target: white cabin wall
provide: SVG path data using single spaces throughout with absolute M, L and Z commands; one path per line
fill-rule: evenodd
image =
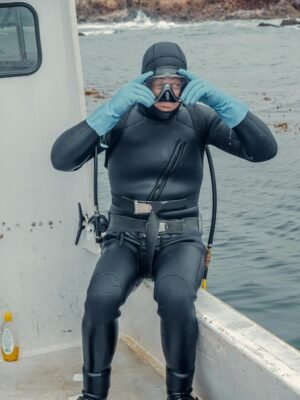
M 50 160 L 50 153 L 53 143 L 60 133 L 84 119 L 86 114 L 76 18 L 74 0 L 54 0 L 48 1 L 35 0 L 26 2 L 34 7 L 38 15 L 43 59 L 40 69 L 32 75 L 18 77 L 0 78 L 0 117 L 1 121 L 0 170 L 1 191 L 0 200 L 0 233 L 3 237 L 0 241 L 0 307 L 1 317 L 5 310 L 11 310 L 18 327 L 21 355 L 53 346 L 63 346 L 81 341 L 81 321 L 87 286 L 98 256 L 74 245 L 78 222 L 77 200 L 81 202 L 84 210 L 90 214 L 92 207 L 90 166 L 85 166 L 78 171 L 70 173 L 55 171 Z

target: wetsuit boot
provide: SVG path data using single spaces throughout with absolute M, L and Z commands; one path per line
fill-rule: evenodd
M 199 400 L 198 397 L 194 397 L 191 395 L 192 391 L 192 387 L 191 389 L 185 392 L 173 392 L 169 390 L 168 391 L 168 395 L 167 400 Z
M 111 366 L 100 373 L 92 373 L 86 372 L 83 367 L 83 376 L 84 388 L 82 391 L 82 395 L 76 400 L 107 400 L 110 384 Z M 86 388 L 90 389 L 87 392 Z
M 76 399 L 78 400 L 94 400 L 94 399 L 90 397 L 85 397 L 81 396 Z M 107 400 L 107 398 L 106 398 L 102 400 Z
M 192 393 L 193 389 L 192 384 L 193 379 L 194 371 L 187 373 L 177 373 L 166 367 L 166 372 L 167 380 L 166 378 L 167 390 L 167 400 L 200 400 L 196 397 L 193 397 Z
M 95 400 L 90 397 L 85 397 L 81 396 L 76 399 L 78 400 Z M 107 398 L 106 398 L 102 400 L 107 400 Z

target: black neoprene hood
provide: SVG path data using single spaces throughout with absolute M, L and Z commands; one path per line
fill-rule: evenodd
M 153 71 L 154 75 L 167 74 L 176 74 L 177 70 L 181 68 L 187 69 L 187 65 L 186 58 L 182 50 L 176 43 L 170 42 L 157 42 L 150 46 L 146 51 L 143 57 L 142 66 L 142 73 Z

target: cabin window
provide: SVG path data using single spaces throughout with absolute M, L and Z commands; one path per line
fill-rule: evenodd
M 18 76 L 31 74 L 38 70 L 41 64 L 41 50 L 39 30 L 37 13 L 29 4 L 19 2 L 13 3 L 0 3 L 0 77 Z

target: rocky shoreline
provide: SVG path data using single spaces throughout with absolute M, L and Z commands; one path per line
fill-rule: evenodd
M 130 21 L 136 18 L 140 10 L 148 17 L 155 21 L 161 19 L 174 22 L 195 22 L 209 20 L 248 19 L 275 19 L 279 18 L 293 20 L 298 23 L 297 19 L 300 19 L 300 0 L 211 0 L 156 0 L 152 1 L 148 0 L 76 0 L 77 18 L 79 23 L 90 22 L 101 22 L 105 23 Z

